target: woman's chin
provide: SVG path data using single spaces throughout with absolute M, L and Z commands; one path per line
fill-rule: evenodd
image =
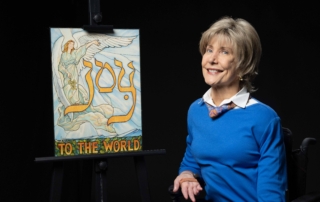
M 218 87 L 218 84 L 216 82 L 212 81 L 205 81 L 207 85 L 208 85 L 212 87 Z

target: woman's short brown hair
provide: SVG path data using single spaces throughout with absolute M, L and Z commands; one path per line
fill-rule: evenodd
M 202 55 L 205 53 L 207 46 L 211 39 L 215 36 L 221 36 L 229 41 L 233 45 L 236 56 L 238 63 L 237 67 L 239 71 L 239 76 L 243 79 L 240 86 L 245 86 L 249 92 L 253 92 L 254 89 L 251 83 L 255 77 L 258 73 L 258 67 L 262 51 L 260 39 L 254 27 L 250 23 L 245 20 L 240 18 L 236 19 L 229 17 L 224 17 L 214 23 L 210 28 L 203 33 L 200 41 L 199 48 Z

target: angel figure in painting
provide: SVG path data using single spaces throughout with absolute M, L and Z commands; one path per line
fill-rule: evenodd
M 87 74 L 94 78 L 98 71 L 97 67 L 87 68 L 84 64 L 85 61 L 95 64 L 95 57 L 105 57 L 102 52 L 108 48 L 119 48 L 129 46 L 137 36 L 120 37 L 103 34 L 91 34 L 79 29 L 75 31 L 75 29 L 60 28 L 55 30 L 56 38 L 52 45 L 53 84 L 57 101 L 54 107 L 57 114 L 55 116 L 57 128 L 56 130 L 59 135 L 58 139 L 71 138 L 86 138 L 90 136 L 94 136 L 101 135 L 113 137 L 118 135 L 118 131 L 115 129 L 113 124 L 107 124 L 109 118 L 113 116 L 115 112 L 115 108 L 110 101 L 107 95 L 100 95 L 95 87 L 92 87 L 92 91 L 89 91 L 87 82 L 85 78 Z M 80 107 L 84 105 L 88 106 L 83 110 L 65 113 L 65 110 L 71 107 Z M 94 93 L 94 99 L 91 97 Z M 109 81 L 101 81 L 105 83 Z
M 81 59 L 86 53 L 87 49 L 94 44 L 98 46 L 100 45 L 99 41 L 95 40 L 87 43 L 83 45 L 77 49 L 74 48 L 74 41 L 69 39 L 64 45 L 63 53 L 62 53 L 58 69 L 63 75 L 63 90 L 65 95 L 67 99 L 71 105 L 78 104 L 83 104 L 88 101 L 88 95 L 86 91 L 82 85 L 78 84 L 79 77 L 77 67 Z

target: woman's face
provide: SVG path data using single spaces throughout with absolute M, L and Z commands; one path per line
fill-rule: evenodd
M 74 45 L 74 42 L 69 42 L 68 44 L 68 48 L 69 50 L 73 49 Z
M 239 86 L 239 79 L 237 69 L 236 67 L 237 63 L 236 54 L 234 49 L 232 45 L 226 40 L 222 37 L 214 36 L 209 42 L 207 46 L 202 58 L 202 69 L 204 78 L 206 83 L 211 86 L 217 89 L 228 88 L 232 88 L 238 90 Z

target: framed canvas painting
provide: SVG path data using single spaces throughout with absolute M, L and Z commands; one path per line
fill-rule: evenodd
M 85 155 L 138 151 L 142 150 L 142 129 L 141 106 L 140 65 L 140 54 L 139 29 L 114 29 L 112 34 L 89 33 L 80 28 L 50 28 L 51 46 L 53 108 L 54 124 L 54 143 L 55 156 L 62 156 Z

